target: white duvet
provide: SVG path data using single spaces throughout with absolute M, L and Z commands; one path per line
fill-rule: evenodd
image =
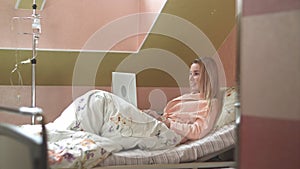
M 181 137 L 167 127 L 162 123 L 144 113 L 129 103 L 111 93 L 99 90 L 92 90 L 78 98 L 52 123 L 46 125 L 48 132 L 48 145 L 49 163 L 51 168 L 90 168 L 94 166 L 99 162 L 107 157 L 111 153 L 135 148 L 151 150 L 165 149 L 176 146 L 181 141 Z

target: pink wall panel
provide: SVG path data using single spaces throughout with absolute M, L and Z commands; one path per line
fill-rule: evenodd
M 249 116 L 242 116 L 242 122 L 240 138 L 241 144 L 240 150 L 241 156 L 240 163 L 241 161 L 240 168 L 244 169 L 296 169 L 300 167 L 300 159 L 299 161 L 300 153 L 300 136 L 299 132 L 300 126 L 300 122 L 293 120 L 286 120 L 266 118 L 257 117 Z
M 222 61 L 225 72 L 226 78 L 227 86 L 235 86 L 237 85 L 236 80 L 237 82 L 236 78 L 237 74 L 236 75 L 237 61 L 237 49 L 236 40 L 237 36 L 237 32 L 236 25 L 229 34 L 223 43 L 220 47 L 217 52 L 219 53 L 221 61 Z
M 133 52 L 137 51 L 146 36 L 138 36 L 141 25 L 139 14 L 146 12 L 152 12 L 156 13 L 155 17 L 148 18 L 148 27 L 143 26 L 144 32 L 149 32 L 156 18 L 165 4 L 166 0 L 99 0 L 66 0 L 62 1 L 56 0 L 50 0 L 46 2 L 43 10 L 37 12 L 42 17 L 41 22 L 41 27 L 42 33 L 39 39 L 39 48 L 49 50 L 88 50 L 105 51 L 107 50 Z M 0 21 L 1 25 L 0 30 L 3 34 L 1 38 L 6 40 L 0 41 L 0 48 L 31 48 L 31 44 L 32 36 L 23 34 L 32 32 L 31 26 L 32 22 L 30 19 L 24 19 L 24 17 L 30 17 L 33 10 L 26 10 L 14 9 L 14 1 L 6 2 L 5 0 L 1 0 Z M 20 17 L 16 19 L 12 20 L 13 17 Z
M 37 94 L 36 99 L 36 106 L 42 108 L 45 114 L 46 120 L 47 122 L 52 121 L 59 116 L 62 111 L 77 97 L 94 88 L 81 86 L 82 87 L 64 86 L 37 86 L 36 91 Z M 166 102 L 180 95 L 180 90 L 176 87 L 139 87 L 137 89 L 138 107 L 141 109 L 148 109 L 150 108 L 158 111 L 162 111 L 165 106 Z M 16 87 L 12 86 L 0 86 L 0 105 L 3 106 L 10 107 L 31 106 L 31 86 Z M 0 113 L 0 122 L 7 122 L 15 124 L 25 124 L 30 122 L 30 119 L 18 116 Z M 106 91 L 111 91 L 111 87 L 99 87 L 96 89 L 100 89 Z

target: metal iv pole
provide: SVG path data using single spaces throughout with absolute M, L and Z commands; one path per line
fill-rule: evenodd
M 36 67 L 37 59 L 36 61 L 37 52 L 36 50 L 39 37 L 39 36 L 41 32 L 40 17 L 38 13 L 37 15 L 36 8 L 37 10 L 36 0 L 33 0 L 32 10 L 33 8 L 32 17 L 32 34 L 32 57 L 30 61 L 32 66 L 32 77 L 31 96 L 31 107 L 34 108 L 36 107 L 36 82 L 35 78 L 36 80 L 35 74 L 36 76 Z M 35 116 L 32 116 L 32 124 L 36 123 L 35 122 Z

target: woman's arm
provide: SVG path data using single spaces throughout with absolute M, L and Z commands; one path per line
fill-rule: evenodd
M 190 124 L 177 122 L 170 120 L 169 121 L 170 125 L 169 128 L 173 130 L 177 133 L 179 134 L 183 137 L 187 139 L 192 140 L 200 139 L 203 135 L 202 131 L 204 131 L 206 127 L 207 126 L 205 121 L 201 119 L 197 119 L 194 123 Z

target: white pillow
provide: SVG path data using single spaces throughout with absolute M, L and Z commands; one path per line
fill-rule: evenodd
M 235 121 L 236 117 L 236 114 L 234 105 L 237 101 L 237 92 L 235 87 L 230 87 L 228 88 L 227 88 L 224 94 L 223 105 L 222 111 L 218 120 L 215 126 L 215 130 L 216 129 L 223 127 L 223 126 L 232 122 Z

